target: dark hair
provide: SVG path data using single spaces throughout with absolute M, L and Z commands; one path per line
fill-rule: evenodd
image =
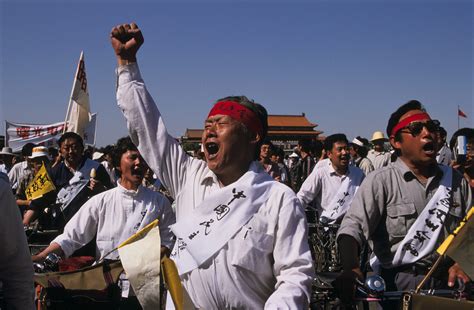
M 298 142 L 298 143 L 300 150 L 306 153 L 311 153 L 312 151 L 312 144 L 310 139 L 300 139 Z
M 74 139 L 81 144 L 81 145 L 84 149 L 84 143 L 82 137 L 76 133 L 72 132 L 67 132 L 63 134 L 58 141 L 58 144 L 60 148 L 62 144 L 66 139 Z
M 260 142 L 256 146 L 254 157 L 255 160 L 258 160 L 262 143 L 266 138 L 268 130 L 268 114 L 266 109 L 261 105 L 252 100 L 249 99 L 245 96 L 227 96 L 229 97 L 222 98 L 217 100 L 216 103 L 224 101 L 230 101 L 235 102 L 251 110 L 257 116 L 260 121 L 262 125 L 262 137 L 260 137 Z M 250 133 L 245 125 L 242 127 L 246 128 L 248 133 Z
M 472 143 L 474 140 L 474 128 L 461 128 L 456 131 L 451 138 L 449 144 L 450 149 L 453 151 L 457 141 L 457 137 L 460 136 L 465 136 L 466 138 L 467 143 Z
M 333 147 L 336 142 L 344 142 L 348 145 L 348 141 L 346 135 L 341 133 L 337 133 L 329 136 L 324 140 L 324 149 L 327 151 L 331 151 Z
M 415 100 L 411 100 L 401 106 L 390 116 L 386 130 L 389 138 L 391 137 L 391 133 L 394 127 L 398 124 L 401 117 L 406 113 L 413 110 L 420 110 L 426 113 L 426 110 L 423 105 L 419 101 Z M 396 141 L 401 141 L 401 131 L 398 131 L 393 139 Z M 397 157 L 401 155 L 400 150 L 392 146 Z
M 438 130 L 438 134 L 439 133 L 441 137 L 445 138 L 447 136 L 447 132 L 441 125 Z
M 121 167 L 120 166 L 121 159 L 123 154 L 130 150 L 135 151 L 138 149 L 132 141 L 130 137 L 123 137 L 119 139 L 118 140 L 115 147 L 111 154 L 112 156 L 112 163 L 115 168 Z
M 387 135 L 390 139 L 391 133 L 394 127 L 398 124 L 401 117 L 406 113 L 412 110 L 420 110 L 424 112 L 426 112 L 426 111 L 423 105 L 419 101 L 415 100 L 411 100 L 399 107 L 396 111 L 392 113 L 389 119 L 388 124 L 386 129 Z M 401 136 L 399 131 L 395 137 L 395 141 L 399 141 Z
M 22 147 L 21 154 L 24 157 L 33 155 L 32 154 L 32 149 L 36 146 L 35 144 L 31 142 L 26 144 Z
M 48 149 L 48 153 L 51 159 L 53 159 L 57 157 L 59 153 L 57 149 L 54 147 L 49 147 Z

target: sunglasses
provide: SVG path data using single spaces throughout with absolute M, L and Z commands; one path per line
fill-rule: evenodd
M 421 122 L 417 121 L 411 123 L 402 129 L 401 132 L 408 133 L 409 133 L 414 137 L 418 136 L 422 131 L 425 126 L 429 132 L 434 133 L 438 131 L 439 131 L 440 123 L 438 120 L 429 120 L 425 122 Z M 407 131 L 403 131 L 404 129 L 409 130 Z

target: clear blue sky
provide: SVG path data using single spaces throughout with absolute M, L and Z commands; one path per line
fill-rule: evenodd
M 39 1 L 4 0 L 0 2 L 1 63 L 0 72 L 0 132 L 5 133 L 4 120 L 16 122 L 50 123 L 64 120 L 79 55 L 84 50 L 92 112 L 98 112 L 97 146 L 104 146 L 127 134 L 126 125 L 115 101 L 115 58 L 109 42 L 109 30 L 116 24 L 134 21 L 142 28 L 146 41 L 138 55 L 142 73 L 152 95 L 158 103 L 171 134 L 180 137 L 187 128 L 201 128 L 212 102 L 221 97 L 244 94 L 263 104 L 271 114 L 306 114 L 326 135 L 338 132 L 346 133 L 350 139 L 357 135 L 370 137 L 374 130 L 385 130 L 389 115 L 400 105 L 411 99 L 417 99 L 424 103 L 432 117 L 440 119 L 450 136 L 457 127 L 457 104 L 468 115 L 469 119 L 461 119 L 461 127 L 473 127 L 473 2 L 468 0 L 344 1 L 109 1 Z

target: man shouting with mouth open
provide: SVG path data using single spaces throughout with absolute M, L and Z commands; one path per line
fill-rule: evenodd
M 136 61 L 136 54 L 144 39 L 140 30 L 135 24 L 114 26 L 111 33 L 111 42 L 118 61 L 118 81 L 117 96 L 118 104 L 127 120 L 130 135 L 147 162 L 176 200 L 176 213 L 177 223 L 171 228 L 178 238 L 171 256 L 176 262 L 182 283 L 196 308 L 210 309 L 239 308 L 253 309 L 272 308 L 307 308 L 313 271 L 307 236 L 306 220 L 301 205 L 291 189 L 273 180 L 255 160 L 267 131 L 267 114 L 266 109 L 243 96 L 219 99 L 206 118 L 202 140 L 206 162 L 188 156 L 174 138 L 168 134 L 161 115 L 142 79 Z

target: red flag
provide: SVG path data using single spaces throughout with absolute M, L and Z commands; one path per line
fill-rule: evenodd
M 467 115 L 462 111 L 458 108 L 458 116 L 462 117 L 467 118 Z

